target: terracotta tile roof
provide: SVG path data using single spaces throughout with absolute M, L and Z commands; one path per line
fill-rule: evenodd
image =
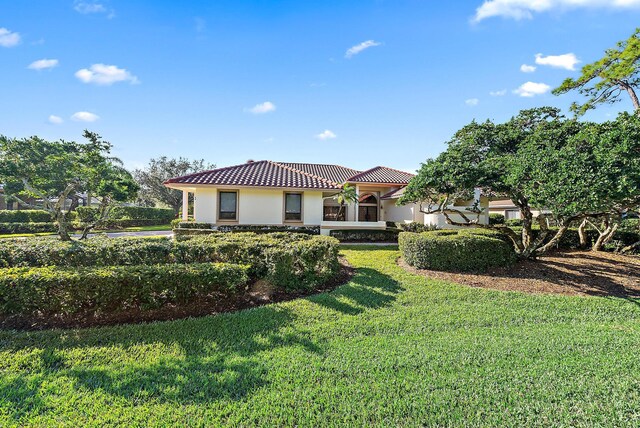
M 349 182 L 383 183 L 394 184 L 408 184 L 409 180 L 415 175 L 409 173 L 382 166 L 377 166 L 353 176 L 348 179 Z
M 337 165 L 276 162 L 263 160 L 248 163 L 205 171 L 169 179 L 164 184 L 207 185 L 242 186 L 255 187 L 273 187 L 311 189 L 340 189 L 345 182 L 357 182 L 393 184 L 406 184 L 413 175 L 385 167 L 377 167 L 363 172 Z
M 324 164 L 300 163 L 277 162 L 280 164 L 308 173 L 322 177 L 336 183 L 344 183 L 349 178 L 361 172 L 360 171 L 338 165 Z
M 401 188 L 394 190 L 391 191 L 382 196 L 381 197 L 382 200 L 394 199 L 398 199 L 399 198 L 404 194 L 406 187 L 401 187 Z
M 164 184 L 196 184 L 264 187 L 303 188 L 318 189 L 333 189 L 340 188 L 339 184 L 318 176 L 298 170 L 285 165 L 270 161 L 259 161 L 196 173 L 167 180 Z

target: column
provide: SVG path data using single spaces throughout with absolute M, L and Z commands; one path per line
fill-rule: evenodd
M 183 190 L 182 212 L 182 220 L 187 222 L 188 218 L 188 210 L 189 194 L 188 190 Z

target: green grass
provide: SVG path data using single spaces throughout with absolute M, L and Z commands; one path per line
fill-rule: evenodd
M 433 281 L 405 272 L 395 264 L 398 251 L 377 247 L 348 247 L 343 252 L 358 271 L 352 281 L 333 292 L 237 313 L 171 322 L 81 330 L 0 333 L 0 425 L 139 426 L 238 426 L 373 426 L 638 426 L 640 422 L 640 309 L 637 301 L 614 298 L 589 298 L 534 295 L 482 290 Z

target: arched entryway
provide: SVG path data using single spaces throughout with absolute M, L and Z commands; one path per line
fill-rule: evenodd
M 378 217 L 379 205 L 377 196 L 372 193 L 365 193 L 359 196 L 358 213 L 358 221 L 363 222 L 378 222 Z

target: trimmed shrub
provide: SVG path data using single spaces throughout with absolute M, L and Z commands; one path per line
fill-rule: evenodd
M 179 229 L 201 229 L 208 230 L 212 229 L 213 225 L 213 224 L 209 223 L 190 221 L 179 221 L 177 224 L 176 228 Z
M 493 225 L 498 224 L 504 224 L 505 222 L 505 217 L 503 214 L 495 213 L 490 213 L 489 216 L 489 224 Z
M 119 207 L 112 208 L 109 214 L 108 218 L 102 221 L 100 225 L 101 228 L 108 228 L 131 227 L 169 224 L 175 217 L 173 210 L 162 208 L 136 207 Z M 99 209 L 94 207 L 81 207 L 76 208 L 75 216 L 72 215 L 74 221 L 81 223 L 90 223 L 95 221 L 99 214 Z
M 165 238 L 115 238 L 97 237 L 82 241 L 65 242 L 51 239 L 3 240 L 0 244 L 0 267 L 35 267 L 56 265 L 65 267 L 94 266 L 173 264 L 184 264 L 218 262 L 238 263 L 251 265 L 249 272 L 252 278 L 266 278 L 275 285 L 290 289 L 313 287 L 338 271 L 337 257 L 339 242 L 331 237 L 291 233 L 256 234 L 252 233 L 219 233 L 204 236 L 182 238 L 175 241 Z
M 320 226 L 306 226 L 274 225 L 222 225 L 215 228 L 215 229 L 221 232 L 245 232 L 264 233 L 285 232 L 306 233 L 304 234 L 319 235 L 320 233 Z
M 422 223 L 416 222 L 412 222 L 410 223 L 396 223 L 397 228 L 402 230 L 402 231 L 418 233 L 424 232 L 432 230 L 435 230 L 435 227 L 426 225 Z
M 397 242 L 399 230 L 374 230 L 352 229 L 337 229 L 330 231 L 330 236 L 335 238 L 342 242 Z
M 0 223 L 0 234 L 8 234 L 31 233 L 35 233 L 56 232 L 57 230 L 55 223 L 49 222 L 35 222 L 21 223 L 14 222 L 10 223 Z
M 523 224 L 523 220 L 521 219 L 507 219 L 509 220 L 505 220 L 504 224 L 511 227 L 521 227 Z
M 516 256 L 513 247 L 501 240 L 485 236 L 460 233 L 445 235 L 428 232 L 418 234 L 414 233 L 402 232 L 399 236 L 400 250 L 405 261 L 411 266 L 421 269 L 428 269 L 448 271 L 484 271 L 493 267 L 509 266 L 515 262 Z
M 50 214 L 46 211 L 42 210 L 0 210 L 0 223 L 39 223 L 52 222 L 52 218 Z
M 0 312 L 6 314 L 29 316 L 37 313 L 43 315 L 54 314 L 68 315 L 82 313 L 116 312 L 133 308 L 148 309 L 158 308 L 169 303 L 185 303 L 196 297 L 219 293 L 228 294 L 234 292 L 248 281 L 248 266 L 222 263 L 210 264 L 182 265 L 175 264 L 161 265 L 124 266 L 95 268 L 72 268 L 47 267 L 35 268 L 12 268 L 0 270 Z

